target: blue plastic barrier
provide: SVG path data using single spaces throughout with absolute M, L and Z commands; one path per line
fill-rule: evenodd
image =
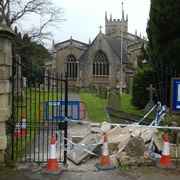
M 48 101 L 44 102 L 41 102 L 40 104 L 42 109 L 40 111 L 40 120 L 45 121 L 60 121 L 65 119 L 65 101 Z M 86 118 L 86 111 L 85 102 L 81 101 L 68 101 L 68 114 L 67 118 L 69 119 L 78 120 L 82 120 Z M 46 113 L 44 114 L 42 116 L 42 113 Z M 43 109 L 42 107 L 43 104 Z M 83 105 L 83 109 L 82 107 Z

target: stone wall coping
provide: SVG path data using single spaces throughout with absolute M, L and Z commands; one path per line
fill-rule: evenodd
M 12 39 L 15 35 L 16 37 L 16 34 L 12 29 L 7 26 L 0 24 L 0 37 L 9 37 L 7 38 Z

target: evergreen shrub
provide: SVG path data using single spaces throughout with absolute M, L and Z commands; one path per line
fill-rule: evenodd
M 149 66 L 147 65 L 143 67 L 145 68 L 139 70 L 134 74 L 133 79 L 132 96 L 132 104 L 137 107 L 141 109 L 143 109 L 146 105 L 149 100 L 149 91 L 146 90 L 147 86 L 148 88 L 150 84 L 153 84 L 153 75 L 152 68 Z

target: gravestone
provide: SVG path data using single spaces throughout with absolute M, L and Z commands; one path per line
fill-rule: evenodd
M 109 93 L 108 100 L 108 107 L 113 108 L 119 110 L 120 110 L 121 98 L 119 91 L 115 90 L 113 90 Z
M 96 94 L 96 89 L 95 85 L 91 84 L 89 86 L 88 93 Z
M 44 90 L 44 84 L 40 84 L 40 89 L 43 90 Z
M 26 89 L 27 85 L 27 81 L 26 77 L 22 77 L 23 84 L 23 88 L 22 86 L 23 90 Z
M 100 98 L 105 99 L 107 99 L 107 90 L 106 86 L 100 86 Z
M 17 65 L 16 72 L 16 73 L 14 77 L 14 96 L 15 100 L 23 100 L 24 98 L 23 84 L 23 80 L 21 66 L 21 60 L 20 56 L 16 56 L 16 62 L 17 60 L 16 67 Z
M 97 84 L 95 87 L 96 87 L 96 96 L 99 97 L 100 97 L 100 88 Z
M 131 73 L 129 76 L 130 80 L 129 91 L 130 94 L 132 94 L 132 90 L 133 82 L 133 75 Z
M 146 90 L 149 91 L 149 100 L 145 107 L 145 113 L 148 113 L 155 105 L 155 104 L 153 100 L 153 91 L 157 90 L 154 88 L 153 87 L 151 83 L 150 85 L 147 89 L 146 87 Z M 151 112 L 154 113 L 155 113 L 155 111 Z

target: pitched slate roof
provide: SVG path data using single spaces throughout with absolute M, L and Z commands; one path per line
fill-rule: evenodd
M 87 49 L 89 45 L 85 43 L 75 40 L 71 38 L 71 39 L 65 41 L 55 44 L 55 48 L 59 50 L 59 49 L 63 49 L 68 47 L 71 46 L 84 50 L 86 50 Z
M 121 45 L 119 41 L 111 37 L 104 34 L 102 34 L 104 38 L 109 44 L 114 51 L 119 57 L 121 60 Z M 123 61 L 121 61 L 125 64 L 130 64 L 130 61 L 129 61 L 127 56 L 126 53 L 125 49 L 123 49 L 123 53 L 124 51 L 123 56 Z

